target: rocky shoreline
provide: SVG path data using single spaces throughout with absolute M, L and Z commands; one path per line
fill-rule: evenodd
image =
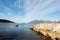
M 41 23 L 34 25 L 31 29 L 37 32 L 37 33 L 41 33 L 42 34 L 46 37 L 49 37 L 53 40 L 60 40 L 60 23 Z
M 47 36 L 44 36 L 42 33 L 34 31 L 35 30 L 32 30 L 34 28 L 30 28 L 30 29 L 36 33 L 41 39 L 42 40 L 52 40 L 51 37 Z

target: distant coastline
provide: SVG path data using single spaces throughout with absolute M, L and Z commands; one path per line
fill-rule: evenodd
M 9 20 L 4 19 L 0 19 L 0 23 L 16 23 Z

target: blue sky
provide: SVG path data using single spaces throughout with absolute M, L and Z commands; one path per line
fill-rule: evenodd
M 34 20 L 60 20 L 60 0 L 0 0 L 0 19 L 7 19 L 18 23 L 27 22 Z

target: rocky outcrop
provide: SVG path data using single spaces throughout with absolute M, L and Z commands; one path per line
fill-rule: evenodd
M 42 33 L 44 36 L 50 36 L 52 38 L 50 39 L 57 40 L 55 39 L 60 39 L 60 23 L 55 22 L 57 23 L 53 22 L 50 22 L 52 23 L 40 23 L 33 26 L 32 28 L 34 31 Z

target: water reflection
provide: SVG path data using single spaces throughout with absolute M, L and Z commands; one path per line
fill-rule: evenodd
M 38 33 L 34 31 L 41 39 L 39 40 L 52 40 L 51 37 L 47 36 L 47 37 L 42 34 L 39 32 Z
M 0 40 L 47 40 L 47 37 L 42 36 L 40 33 L 37 33 L 31 30 L 30 27 L 34 24 L 19 24 L 17 28 L 16 25 L 14 25 L 10 23 L 11 24 L 0 24 Z
M 15 38 L 16 36 L 17 38 L 17 32 L 16 34 L 17 30 L 15 26 L 14 28 L 15 24 L 13 23 L 0 23 L 0 40 L 11 40 Z

